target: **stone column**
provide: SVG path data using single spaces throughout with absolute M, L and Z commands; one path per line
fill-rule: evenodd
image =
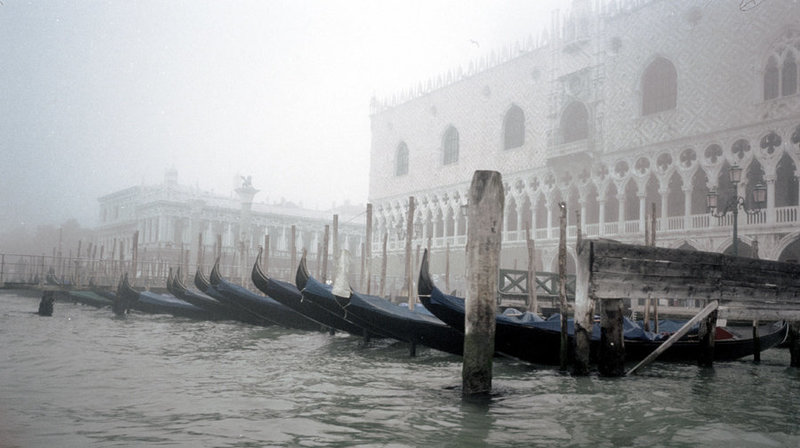
M 765 179 L 767 190 L 766 218 L 766 223 L 769 225 L 774 225 L 776 221 L 775 198 L 775 189 L 776 175 L 766 175 Z
M 598 197 L 598 234 L 601 236 L 605 234 L 605 208 L 606 202 L 605 198 Z
M 691 225 L 692 205 L 693 185 L 683 186 L 682 190 L 684 193 L 684 229 L 689 230 Z

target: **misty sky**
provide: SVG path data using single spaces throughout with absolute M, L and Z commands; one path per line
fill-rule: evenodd
M 255 187 L 261 189 L 256 201 L 288 199 L 312 208 L 328 208 L 335 202 L 366 203 L 369 165 L 369 105 L 372 95 L 384 98 L 485 55 L 542 31 L 554 8 L 569 4 L 566 0 L 454 1 L 138 1 L 34 1 L 2 0 L 0 7 L 0 202 L 4 207 L 0 230 L 19 225 L 57 224 L 74 217 L 86 226 L 96 225 L 97 197 L 132 185 L 161 183 L 166 168 L 177 167 L 180 182 L 228 195 L 238 175 L 252 175 Z

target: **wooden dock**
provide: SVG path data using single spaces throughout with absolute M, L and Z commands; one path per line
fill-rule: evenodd
M 731 256 L 722 254 L 633 245 L 607 240 L 585 240 L 578 248 L 577 270 L 575 292 L 575 314 L 576 332 L 578 327 L 590 329 L 596 313 L 600 315 L 602 331 L 600 372 L 612 376 L 624 374 L 624 342 L 622 338 L 622 300 L 654 299 L 701 302 L 704 306 L 716 303 L 719 309 L 709 310 L 707 319 L 701 326 L 701 340 L 707 340 L 706 359 L 697 360 L 702 364 L 709 364 L 713 353 L 713 336 L 717 318 L 753 321 L 785 320 L 791 322 L 792 365 L 800 365 L 800 339 L 797 334 L 800 320 L 800 265 L 773 261 Z

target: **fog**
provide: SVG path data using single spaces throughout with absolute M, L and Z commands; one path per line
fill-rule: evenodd
M 551 10 L 566 2 L 517 0 L 498 3 L 490 1 L 379 2 L 361 1 L 64 1 L 28 2 L 5 0 L 0 5 L 0 146 L 0 198 L 5 210 L 0 219 L 0 229 L 56 223 L 72 218 L 87 226 L 96 225 L 98 197 L 133 185 L 161 183 L 166 168 L 176 167 L 181 183 L 228 195 L 240 175 L 252 175 L 254 186 L 261 190 L 255 201 L 289 200 L 320 210 L 345 201 L 356 203 L 367 201 L 370 138 L 369 107 L 371 97 L 387 98 L 404 90 L 543 31 Z

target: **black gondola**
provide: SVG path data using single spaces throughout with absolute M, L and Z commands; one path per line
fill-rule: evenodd
M 449 353 L 460 355 L 463 353 L 463 334 L 441 321 L 420 305 L 411 310 L 407 307 L 395 304 L 382 298 L 350 291 L 350 298 L 336 297 L 348 316 L 356 316 L 359 321 L 367 324 L 375 331 L 380 331 L 389 335 L 395 339 L 415 345 L 419 344 Z
M 187 288 L 182 279 L 179 267 L 173 277 L 171 268 L 170 270 L 167 282 L 167 288 L 169 292 L 178 298 L 198 307 L 204 309 L 219 319 L 231 320 L 235 320 L 256 325 L 266 326 L 272 323 L 242 309 L 220 301 L 203 293 L 193 291 Z
M 534 363 L 547 364 L 560 364 L 560 319 L 544 320 L 526 313 L 519 317 L 509 316 L 500 314 L 496 315 L 495 348 L 496 352 Z M 423 257 L 418 284 L 418 291 L 420 299 L 429 310 L 447 324 L 463 332 L 465 319 L 464 299 L 442 293 L 433 283 L 428 272 L 428 258 L 427 250 Z M 625 360 L 643 359 L 665 341 L 667 336 L 646 332 L 640 326 L 626 319 L 625 326 Z M 751 336 L 736 337 L 732 329 L 728 328 L 728 334 L 735 336 L 716 340 L 714 350 L 714 359 L 720 361 L 736 359 L 754 354 L 754 344 Z M 694 361 L 698 359 L 701 346 L 697 340 L 690 337 L 678 341 L 659 357 L 659 360 L 686 361 Z M 784 321 L 762 327 L 760 345 L 762 351 L 779 344 L 786 336 L 788 327 Z M 592 358 L 596 355 L 599 347 L 600 333 L 599 325 L 595 324 L 592 332 L 591 343 Z M 570 343 L 569 357 L 573 356 L 573 327 L 571 319 L 568 328 Z
M 301 259 L 296 275 L 296 284 L 302 295 L 302 300 L 313 304 L 323 311 L 334 317 L 333 321 L 338 325 L 336 329 L 342 330 L 354 335 L 364 336 L 366 338 L 377 337 L 382 338 L 391 336 L 381 329 L 372 327 L 368 322 L 363 321 L 357 316 L 346 313 L 331 291 L 331 287 L 320 282 L 312 277 L 308 272 L 305 255 Z
M 137 291 L 130 284 L 126 274 L 122 280 L 118 288 L 117 295 L 132 309 L 146 313 L 159 314 L 169 314 L 177 316 L 208 320 L 214 317 L 208 312 L 198 307 L 183 301 L 171 295 L 154 293 L 145 291 Z
M 319 330 L 319 324 L 301 314 L 271 298 L 259 295 L 224 279 L 219 272 L 219 260 L 218 258 L 209 277 L 210 285 L 230 303 L 246 309 L 261 318 L 288 328 L 307 330 Z

